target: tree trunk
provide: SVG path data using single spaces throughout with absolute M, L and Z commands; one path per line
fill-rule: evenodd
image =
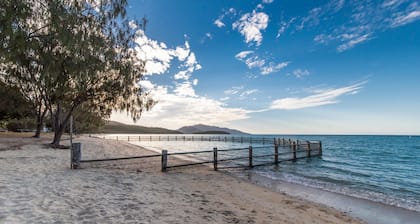
M 36 138 L 40 138 L 41 128 L 42 130 L 43 125 L 43 121 L 45 117 L 48 110 L 46 107 L 42 113 L 41 115 L 41 109 L 38 110 L 37 117 L 37 123 L 35 135 L 32 137 Z
M 64 117 L 64 120 L 61 120 L 61 113 L 62 111 L 60 105 L 57 105 L 57 109 L 55 115 L 55 123 L 54 138 L 52 144 L 51 142 L 52 147 L 57 148 L 61 147 L 60 146 L 60 144 L 61 138 L 66 128 L 68 123 L 69 123 L 70 117 L 72 113 L 74 108 L 71 108 Z
M 65 129 L 65 125 L 61 125 L 60 127 L 56 127 L 56 129 L 54 131 L 54 138 L 52 143 L 51 144 L 54 148 L 58 148 L 60 145 L 61 138 L 63 134 Z

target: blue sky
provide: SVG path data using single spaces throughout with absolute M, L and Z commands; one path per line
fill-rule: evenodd
M 175 0 L 131 0 L 129 4 L 129 16 L 140 19 L 145 15 L 149 21 L 146 31 L 138 34 L 136 51 L 139 59 L 146 60 L 146 78 L 140 83 L 159 103 L 135 124 L 175 129 L 182 126 L 200 123 L 235 128 L 254 133 L 295 134 L 420 134 L 420 21 L 420 2 L 411 0 L 388 0 L 384 1 L 354 0 L 301 1 L 271 0 L 246 1 L 240 0 Z M 123 114 L 114 113 L 110 119 L 131 123 L 130 119 Z

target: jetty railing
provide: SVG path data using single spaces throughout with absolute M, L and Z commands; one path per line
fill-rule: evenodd
M 213 148 L 213 150 L 170 153 L 166 150 L 162 150 L 162 165 L 161 170 L 164 172 L 171 168 L 185 167 L 187 166 L 212 164 L 214 170 L 236 168 L 251 168 L 259 166 L 272 165 L 279 165 L 279 163 L 289 161 L 296 161 L 300 159 L 309 158 L 322 155 L 322 145 L 320 141 L 289 141 L 281 141 L 282 144 L 278 144 L 280 140 L 274 140 L 275 144 L 272 146 L 251 146 L 243 148 L 225 149 L 221 149 Z M 189 160 L 183 160 L 180 156 L 190 156 Z M 174 164 L 170 164 L 171 157 L 174 157 Z M 194 155 L 198 154 L 206 156 L 194 157 L 190 157 Z
M 108 139 L 120 141 L 129 141 L 127 142 L 134 141 L 140 142 L 163 141 L 184 141 L 219 142 L 246 143 L 253 144 L 274 144 L 273 138 L 269 137 L 240 136 L 231 136 L 227 135 L 223 136 L 219 135 L 137 135 L 139 136 L 131 135 L 117 135 L 115 136 L 95 136 L 103 139 Z
M 299 159 L 309 158 L 322 155 L 322 143 L 319 141 L 303 141 L 287 139 L 280 139 L 272 138 L 273 145 L 256 146 L 252 146 L 240 148 L 224 149 L 213 148 L 213 150 L 176 152 L 168 152 L 168 150 L 162 150 L 161 154 L 157 154 L 138 156 L 109 158 L 81 160 L 81 147 L 78 147 L 79 152 L 75 152 L 72 147 L 72 153 L 74 153 L 72 164 L 72 168 L 78 168 L 80 164 L 87 163 L 118 161 L 137 159 L 145 159 L 161 157 L 161 171 L 165 172 L 169 169 L 182 167 L 186 167 L 198 165 L 212 165 L 214 170 L 234 168 L 250 168 L 267 165 L 277 165 L 282 162 L 291 161 L 296 161 Z

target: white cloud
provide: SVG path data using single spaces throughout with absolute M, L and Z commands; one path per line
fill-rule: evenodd
M 154 88 L 155 87 L 154 85 L 151 81 L 147 80 L 141 80 L 139 83 L 139 84 L 141 87 L 146 89 L 146 91 L 148 91 Z
M 190 47 L 188 41 L 185 41 L 184 46 L 178 46 L 174 49 L 168 48 L 164 42 L 159 42 L 155 40 L 149 39 L 141 29 L 137 33 L 135 50 L 139 59 L 146 61 L 145 67 L 146 71 L 146 75 L 158 74 L 162 74 L 166 72 L 169 68 L 173 59 L 178 59 L 178 61 L 182 62 L 186 61 L 183 66 L 189 68 L 193 67 L 193 69 L 186 69 L 187 73 L 190 73 L 201 68 L 197 61 L 193 52 L 191 52 Z M 185 74 L 178 77 L 186 78 Z
M 245 60 L 245 62 L 248 67 L 248 68 L 252 69 L 253 68 L 260 68 L 265 64 L 265 60 L 263 59 L 261 59 L 257 56 L 252 56 L 254 57 L 250 57 Z
M 250 89 L 252 90 L 247 90 L 242 92 L 240 95 L 240 97 L 245 97 L 258 92 L 258 89 Z
M 192 83 L 188 81 L 186 81 L 182 83 L 177 83 L 174 91 L 175 95 L 181 96 L 192 97 L 197 97 L 197 96 L 194 89 L 193 88 Z
M 302 18 L 299 25 L 295 28 L 298 30 L 302 30 L 306 27 L 305 26 L 309 24 L 311 26 L 318 25 L 320 20 L 320 17 L 323 13 L 322 8 L 318 7 L 310 10 L 307 16 Z
M 337 49 L 338 52 L 342 52 L 349 49 L 353 48 L 356 45 L 367 41 L 370 39 L 371 39 L 370 34 L 366 34 L 361 36 L 356 35 L 354 36 L 352 35 L 349 41 L 338 46 Z
M 140 125 L 165 127 L 175 129 L 185 125 L 191 125 L 199 123 L 203 123 L 213 125 L 221 124 L 249 118 L 249 114 L 251 111 L 239 108 L 230 108 L 220 101 L 200 96 L 191 96 L 187 94 L 176 94 L 168 92 L 168 87 L 158 86 L 151 92 L 152 97 L 159 101 L 151 110 L 144 113 L 138 123 Z M 134 123 L 125 114 L 117 113 L 113 113 L 110 119 L 128 123 Z
M 293 75 L 298 78 L 301 78 L 305 76 L 307 76 L 311 73 L 309 71 L 305 69 L 306 70 L 299 69 L 297 69 L 293 71 Z
M 253 53 L 253 51 L 244 51 L 240 52 L 237 54 L 235 56 L 236 59 L 241 60 L 247 57 L 248 55 Z
M 278 63 L 276 64 L 271 62 L 272 63 L 268 63 L 270 64 L 261 68 L 261 74 L 263 75 L 267 75 L 272 73 L 277 72 L 286 67 L 287 67 L 290 62 L 284 62 Z
M 245 42 L 247 43 L 254 42 L 258 47 L 261 43 L 263 38 L 261 31 L 265 30 L 266 29 L 268 25 L 269 17 L 268 15 L 262 12 L 256 12 L 255 10 L 251 13 L 247 13 L 243 15 L 242 16 L 239 20 L 232 24 L 232 28 L 238 30 L 245 38 Z
M 244 89 L 244 86 L 235 86 L 230 89 L 224 91 L 224 94 L 229 95 L 233 95 L 237 94 L 242 90 Z
M 400 26 L 405 25 L 414 21 L 420 19 L 420 10 L 416 10 L 411 12 L 410 12 L 407 14 L 400 15 L 393 19 L 391 26 L 393 27 L 397 27 Z
M 277 33 L 276 38 L 279 38 L 290 26 L 296 19 L 296 17 L 291 18 L 289 21 L 285 22 L 287 21 L 282 21 L 280 25 L 280 27 Z
M 371 40 L 375 33 L 382 32 L 390 29 L 409 24 L 420 19 L 420 7 L 418 1 L 406 0 L 371 1 L 367 0 L 353 1 L 333 0 L 328 3 L 315 8 L 310 11 L 307 16 L 301 19 L 301 24 L 295 28 L 298 30 L 308 27 L 319 25 L 319 21 L 323 21 L 324 27 L 329 27 L 326 32 L 317 35 L 314 39 L 315 42 L 327 45 L 332 43 L 337 45 L 337 51 L 342 52 L 351 49 L 357 45 Z M 343 20 L 340 16 L 341 23 L 337 23 L 335 14 L 344 7 L 349 7 L 350 14 Z
M 194 79 L 192 83 L 194 86 L 198 85 L 198 79 Z
M 225 26 L 225 24 L 222 20 L 227 16 L 232 15 L 236 15 L 236 10 L 233 8 L 229 8 L 229 10 L 225 11 L 224 12 L 224 13 L 219 16 L 214 22 L 214 23 L 217 27 L 221 28 Z
M 354 94 L 364 87 L 362 86 L 367 82 L 361 82 L 356 84 L 343 87 L 335 89 L 321 90 L 312 95 L 300 98 L 296 97 L 292 97 L 274 100 L 271 104 L 270 109 L 289 110 L 301 109 L 306 108 L 321 106 L 331 104 L 335 104 L 339 102 L 338 98 L 341 96 Z
M 223 18 L 219 18 L 215 20 L 214 23 L 217 27 L 221 28 L 225 26 L 225 24 L 220 20 Z
M 259 56 L 254 53 L 254 51 L 242 51 L 235 55 L 236 59 L 245 63 L 249 69 L 252 69 L 257 68 L 260 70 L 260 74 L 265 75 L 267 75 L 271 73 L 277 72 L 286 67 L 290 62 L 282 62 L 278 63 L 270 62 L 267 63 L 267 60 L 259 57 Z
M 265 4 L 269 4 L 273 2 L 275 0 L 263 0 L 261 1 Z

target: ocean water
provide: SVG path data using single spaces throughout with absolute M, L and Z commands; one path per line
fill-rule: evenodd
M 252 169 L 255 174 L 270 178 L 334 192 L 396 206 L 420 212 L 420 136 L 318 136 L 312 135 L 306 136 L 302 135 L 298 136 L 270 135 L 265 137 L 270 140 L 274 137 L 308 140 L 321 140 L 323 145 L 323 157 L 313 157 L 309 159 L 302 159 L 295 162 L 283 162 L 278 166 L 263 166 Z M 157 151 L 167 149 L 171 152 L 203 150 L 210 150 L 214 147 L 221 149 L 246 147 L 249 143 L 199 142 L 164 142 L 151 142 L 143 141 L 134 143 Z M 266 150 L 272 150 L 270 146 Z

